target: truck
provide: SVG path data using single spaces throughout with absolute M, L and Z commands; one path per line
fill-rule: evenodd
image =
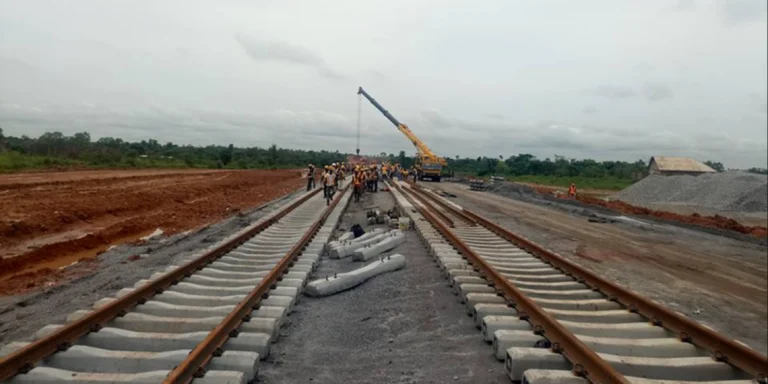
M 437 156 L 428 146 L 415 135 L 408 126 L 400 122 L 373 98 L 361 87 L 359 87 L 357 94 L 364 97 L 375 107 L 408 138 L 417 150 L 416 159 L 416 166 L 421 180 L 429 180 L 439 182 L 443 172 L 443 167 L 447 165 L 445 158 Z

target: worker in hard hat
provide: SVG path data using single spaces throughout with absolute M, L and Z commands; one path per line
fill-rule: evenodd
M 361 172 L 356 172 L 353 177 L 353 193 L 354 201 L 358 203 L 360 202 L 360 196 L 362 195 L 363 183 L 363 176 Z

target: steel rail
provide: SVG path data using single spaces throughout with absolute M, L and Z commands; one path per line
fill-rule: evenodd
M 452 228 L 455 227 L 455 222 L 443 213 L 437 210 L 435 210 L 427 200 L 422 191 L 419 191 L 412 187 L 410 188 L 413 193 L 413 197 L 424 205 L 430 207 L 428 208 L 433 209 L 433 212 Z M 407 199 L 410 196 L 405 195 Z
M 549 250 L 492 222 L 484 217 L 462 207 L 461 211 L 482 226 L 546 262 L 557 269 L 605 295 L 610 299 L 623 305 L 630 311 L 645 317 L 653 324 L 675 332 L 680 340 L 694 344 L 710 352 L 715 360 L 728 363 L 746 372 L 759 380 L 765 380 L 768 375 L 768 358 L 755 350 L 726 337 L 712 329 L 706 327 L 695 321 L 604 278 L 585 268 L 576 264 Z M 457 208 L 446 206 L 452 213 L 457 212 Z
M 692 320 L 653 301 L 627 289 L 613 282 L 607 280 L 551 251 L 544 248 L 493 223 L 486 218 L 464 209 L 464 212 L 475 218 L 479 224 L 523 249 L 538 257 L 558 269 L 623 305 L 630 311 L 641 315 L 649 319 L 653 324 L 675 332 L 680 340 L 691 343 L 709 351 L 715 360 L 728 363 L 752 375 L 759 380 L 764 380 L 768 375 L 768 358 L 760 353 Z
M 529 298 L 510 281 L 502 275 L 477 254 L 428 210 L 417 206 L 416 209 L 481 273 L 488 279 L 490 284 L 496 288 L 498 294 L 508 300 L 509 305 L 516 309 L 520 318 L 531 323 L 535 332 L 540 334 L 551 342 L 551 351 L 564 355 L 573 365 L 573 373 L 588 379 L 590 382 L 603 384 L 616 383 L 629 384 L 628 380 L 607 362 L 546 312 L 539 305 Z M 403 194 L 403 190 L 395 183 L 395 187 Z
M 6 380 L 20 373 L 25 373 L 32 369 L 37 362 L 59 351 L 66 350 L 75 343 L 77 339 L 91 332 L 97 332 L 107 323 L 117 317 L 123 316 L 136 305 L 144 303 L 150 297 L 163 292 L 164 290 L 196 272 L 270 226 L 318 193 L 318 189 L 306 194 L 289 205 L 280 209 L 277 213 L 235 238 L 220 245 L 197 258 L 177 268 L 161 277 L 146 284 L 98 309 L 93 311 L 76 321 L 66 325 L 5 357 L 0 360 L 0 381 Z
M 452 207 L 447 203 L 438 198 L 428 191 L 415 183 L 410 184 L 415 191 L 421 193 L 432 201 L 445 209 L 450 211 L 466 223 L 472 226 L 476 226 L 477 224 L 473 218 L 467 215 L 460 211 L 458 211 Z
M 346 187 L 339 191 L 338 195 L 301 238 L 286 254 L 261 282 L 239 303 L 221 323 L 208 334 L 204 340 L 199 343 L 181 363 L 172 370 L 163 382 L 165 384 L 174 384 L 189 383 L 196 378 L 204 377 L 205 372 L 204 368 L 213 357 L 221 355 L 222 347 L 230 337 L 237 337 L 238 333 L 237 328 L 244 322 L 250 321 L 250 315 L 252 311 L 259 308 L 261 300 L 268 297 L 268 293 L 295 262 L 295 260 L 311 241 L 343 197 Z

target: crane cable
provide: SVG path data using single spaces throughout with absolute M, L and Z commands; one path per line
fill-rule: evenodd
M 358 100 L 357 121 L 357 126 L 356 147 L 356 154 L 359 155 L 360 151 L 360 143 L 361 121 L 361 97 L 362 97 L 358 92 Z

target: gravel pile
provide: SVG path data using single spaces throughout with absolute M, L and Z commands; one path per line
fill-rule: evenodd
M 616 198 L 631 204 L 641 206 L 660 203 L 684 205 L 722 211 L 743 212 L 763 212 L 768 211 L 768 176 L 738 171 L 726 172 L 693 176 L 688 175 L 670 176 L 651 175 L 617 194 Z

